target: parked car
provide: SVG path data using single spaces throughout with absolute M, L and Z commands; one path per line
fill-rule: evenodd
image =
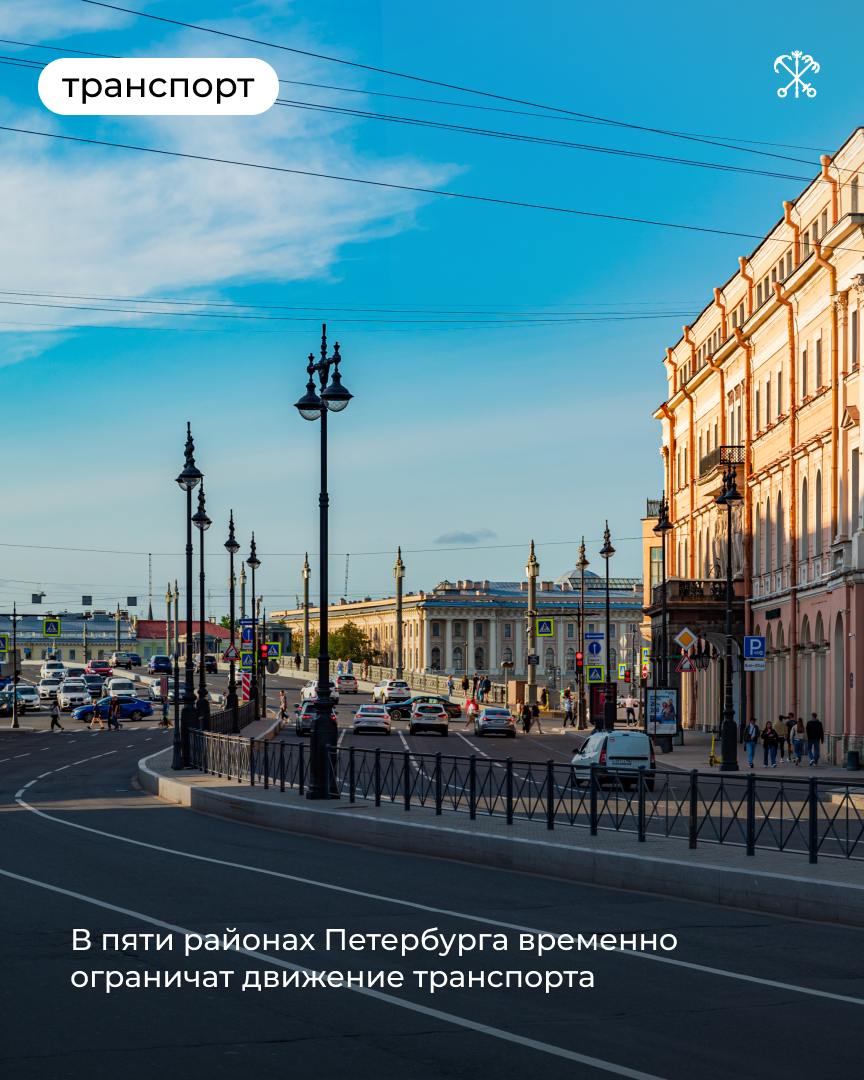
M 625 790 L 629 790 L 636 784 L 639 772 L 644 772 L 646 788 L 653 792 L 655 779 L 655 754 L 652 739 L 642 731 L 618 730 L 611 732 L 593 732 L 580 749 L 573 754 L 571 764 L 577 783 L 583 784 L 588 782 L 592 765 L 599 785 L 620 785 Z
M 409 723 L 409 734 L 413 735 L 423 731 L 430 731 L 437 732 L 445 736 L 449 735 L 449 718 L 446 710 L 441 704 L 427 704 L 421 703 L 412 707 Z
M 90 703 L 92 699 L 88 688 L 82 679 L 65 678 L 59 688 L 57 694 L 58 704 L 61 710 L 66 711 L 78 706 Z
M 389 702 L 385 705 L 392 720 L 397 720 L 409 717 L 415 704 L 435 704 L 443 706 L 450 719 L 460 719 L 462 715 L 462 710 L 459 704 L 441 696 L 429 694 L 411 696 L 406 701 L 398 700 Z
M 91 698 L 98 698 L 102 696 L 102 692 L 105 680 L 101 675 L 85 673 L 81 678 L 87 688 Z
M 134 659 L 134 654 L 127 651 L 115 651 L 109 658 L 108 662 L 112 668 L 121 668 L 130 669 L 135 666 Z M 137 658 L 139 665 L 140 663 L 140 658 Z
M 313 706 L 315 701 L 307 699 L 302 701 L 299 705 L 295 707 L 295 732 L 297 736 L 311 735 L 315 721 L 316 712 Z M 335 723 L 337 719 L 337 715 L 334 709 L 331 716 Z
M 210 654 L 205 654 L 203 658 L 203 665 L 205 673 L 210 674 L 218 674 L 217 656 Z M 201 670 L 202 660 L 199 654 L 195 659 L 195 668 L 196 672 Z
M 507 708 L 500 706 L 490 706 L 482 708 L 474 717 L 474 734 L 478 736 L 490 734 L 501 734 L 512 738 L 516 738 L 516 726 L 515 719 Z
M 301 701 L 309 701 L 314 699 L 317 695 L 317 679 L 305 684 L 301 691 Z M 339 694 L 335 683 L 332 679 L 329 684 L 330 688 L 330 695 L 333 705 L 338 704 L 339 698 Z
M 120 700 L 120 719 L 135 721 L 153 715 L 153 708 L 149 702 L 135 698 Z M 91 722 L 95 713 L 103 719 L 107 719 L 111 700 L 109 696 L 74 709 L 71 714 L 72 718 L 87 723 Z
M 40 709 L 40 700 L 34 687 L 27 685 L 19 684 L 17 690 L 18 711 L 23 714 L 29 710 Z M 12 715 L 13 690 L 11 685 L 0 691 L 0 715 Z
M 376 704 L 365 704 L 359 707 L 354 715 L 353 726 L 353 732 L 357 735 L 369 732 L 379 733 L 387 735 L 391 735 L 391 719 L 387 710 L 384 706 Z
M 372 699 L 373 703 L 386 704 L 397 701 L 406 702 L 411 698 L 411 692 L 408 683 L 402 680 L 388 679 L 377 684 L 372 690 Z
M 148 662 L 148 672 L 151 674 L 171 674 L 173 671 L 173 664 L 172 659 L 169 655 L 163 654 L 156 654 L 151 656 Z
M 357 693 L 358 689 L 357 678 L 352 674 L 344 674 L 336 676 L 335 682 L 337 690 L 341 693 Z
M 37 687 L 38 695 L 41 700 L 49 700 L 56 698 L 58 690 L 61 684 L 61 680 L 56 673 L 53 675 L 44 677 L 40 681 Z
M 138 667 L 142 666 L 142 659 L 140 655 L 133 652 L 129 654 L 134 667 Z
M 105 694 L 109 697 L 117 697 L 126 700 L 136 698 L 137 694 L 136 686 L 131 680 L 119 677 L 113 677 L 105 681 L 104 690 Z
M 36 687 L 28 683 L 19 682 L 17 688 L 19 706 L 22 702 L 27 709 L 41 709 L 41 702 Z
M 85 668 L 85 673 L 107 677 L 112 674 L 112 669 L 110 664 L 105 659 L 91 659 L 87 664 Z
M 65 669 L 65 665 L 61 661 L 53 660 L 47 660 L 42 663 L 40 670 L 40 679 L 43 679 L 57 672 Z

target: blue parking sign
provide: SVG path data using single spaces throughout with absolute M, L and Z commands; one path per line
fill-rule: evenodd
M 765 659 L 766 655 L 766 638 L 763 636 L 744 636 L 744 659 Z

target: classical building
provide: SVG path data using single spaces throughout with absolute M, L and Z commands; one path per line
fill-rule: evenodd
M 526 622 L 528 582 L 443 581 L 432 590 L 403 596 L 403 665 L 406 672 L 459 674 L 466 670 L 500 676 L 507 670 L 512 678 L 524 678 L 527 670 Z M 580 572 L 574 569 L 554 581 L 538 581 L 538 615 L 553 619 L 553 635 L 538 639 L 539 677 L 547 682 L 574 679 L 580 639 Z M 366 633 L 382 664 L 394 667 L 396 643 L 396 598 L 388 598 L 336 604 L 329 607 L 329 624 L 331 633 L 349 621 L 356 624 Z M 621 636 L 628 640 L 620 661 L 630 664 L 631 653 L 641 648 L 642 582 L 636 578 L 611 578 L 610 603 L 613 646 L 611 660 L 616 675 Z M 589 571 L 585 573 L 585 632 L 604 632 L 605 579 Z M 271 614 L 290 629 L 295 644 L 303 641 L 304 611 L 299 608 Z M 318 607 L 309 610 L 310 633 L 318 631 Z M 502 668 L 502 662 L 514 667 Z
M 864 304 L 864 128 L 857 129 L 835 155 L 822 155 L 821 171 L 795 200 L 782 203 L 782 217 L 752 252 L 739 258 L 738 267 L 665 355 L 666 399 L 653 415 L 661 425 L 664 480 L 673 530 L 667 534 L 668 597 L 672 635 L 685 624 L 722 649 L 727 513 L 715 504 L 726 468 L 734 468 L 742 500 L 733 519 L 736 639 L 745 633 L 767 637 L 767 669 L 744 677 L 736 660 L 736 707 L 763 722 L 789 712 L 807 719 L 814 710 L 824 722 L 835 761 L 849 748 L 864 749 L 864 691 L 859 663 L 864 647 L 864 540 L 860 483 L 860 418 L 864 405 L 860 366 Z M 719 666 L 712 663 L 705 673 L 684 676 L 682 712 L 700 726 L 713 727 L 718 719 Z M 660 618 L 659 541 L 651 529 L 653 507 L 645 520 L 646 610 L 657 642 Z

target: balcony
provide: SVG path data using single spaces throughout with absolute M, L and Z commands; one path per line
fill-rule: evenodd
M 721 579 L 671 579 L 666 583 L 667 597 L 667 604 L 691 604 L 695 603 L 724 604 L 726 597 L 726 581 Z M 662 604 L 664 587 L 662 583 L 652 589 L 652 607 Z M 733 580 L 733 588 L 736 596 L 742 583 Z
M 744 464 L 744 445 L 720 445 L 700 459 L 699 478 L 700 483 L 707 479 L 720 469 L 724 469 L 731 465 L 738 466 Z

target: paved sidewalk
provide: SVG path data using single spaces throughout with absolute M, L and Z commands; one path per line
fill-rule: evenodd
M 779 760 L 776 768 L 763 765 L 763 753 L 760 745 L 755 757 L 754 774 L 764 777 L 786 778 L 793 777 L 799 779 L 815 776 L 821 780 L 835 779 L 850 783 L 864 783 L 864 770 L 854 771 L 826 763 L 824 758 L 817 767 L 809 767 L 806 755 L 800 766 Z M 708 761 L 712 734 L 705 732 L 684 730 L 684 746 L 675 746 L 672 753 L 656 755 L 663 767 L 687 770 L 697 769 L 701 772 L 718 772 L 720 767 L 710 767 Z M 749 773 L 745 748 L 738 743 L 738 760 L 740 773 Z M 715 750 L 719 755 L 719 738 Z

